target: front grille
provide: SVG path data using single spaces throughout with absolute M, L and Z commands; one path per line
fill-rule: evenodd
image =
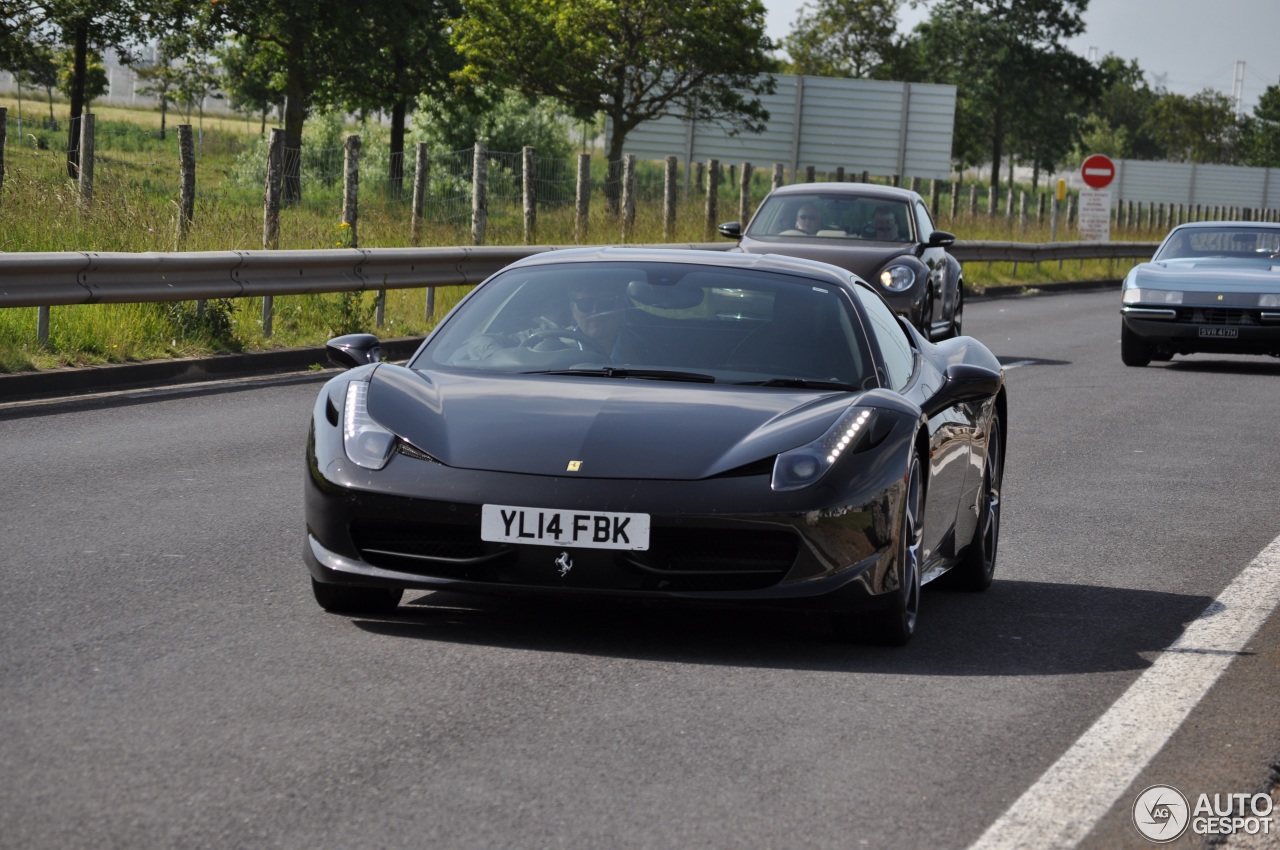
M 627 553 L 627 563 L 657 582 L 658 587 L 671 590 L 752 589 L 770 586 L 783 578 L 795 562 L 799 549 L 799 540 L 793 532 L 731 529 L 679 528 L 656 528 L 652 530 L 649 550 Z
M 1198 307 L 1182 307 L 1177 310 L 1177 321 L 1201 325 L 1224 325 L 1237 326 L 1259 324 L 1255 311 L 1242 309 L 1228 308 Z

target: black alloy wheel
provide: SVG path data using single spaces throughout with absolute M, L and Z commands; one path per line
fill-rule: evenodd
M 922 474 L 917 452 L 913 449 L 909 458 L 896 546 L 895 569 L 897 588 L 890 594 L 892 600 L 888 608 L 861 614 L 853 612 L 832 612 L 829 620 L 836 639 L 890 646 L 902 646 L 908 642 L 916 630 L 921 594 L 921 560 L 923 537 L 923 518 L 924 496 Z
M 922 303 L 920 319 L 918 328 L 923 337 L 927 340 L 932 341 L 932 326 L 934 318 L 934 295 L 931 287 L 926 289 L 925 297 Z
M 962 335 L 963 312 L 963 285 L 957 285 L 955 304 L 947 336 L 947 338 L 955 338 Z
M 392 612 L 397 608 L 403 594 L 402 589 L 369 587 L 322 583 L 312 578 L 313 594 L 318 604 L 327 612 L 349 614 L 384 614 Z
M 1003 459 L 1001 441 L 1001 425 L 998 415 L 994 415 L 988 429 L 987 448 L 987 459 L 984 467 L 982 488 L 978 504 L 979 516 L 973 539 L 963 555 L 959 564 L 946 576 L 948 585 L 961 590 L 980 592 L 990 587 L 993 579 L 999 539 L 1003 472 Z

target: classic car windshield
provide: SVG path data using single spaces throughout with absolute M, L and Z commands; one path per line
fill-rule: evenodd
M 625 377 L 748 383 L 790 380 L 859 388 L 875 374 L 859 319 L 845 291 L 816 279 L 748 270 L 713 268 L 696 264 L 599 262 L 531 266 L 510 269 L 483 285 L 451 315 L 411 368 L 515 373 L 570 372 Z
M 908 205 L 899 201 L 848 194 L 814 193 L 777 195 L 767 198 L 747 229 L 746 235 L 753 238 L 799 237 L 882 242 L 913 242 L 912 219 Z
M 1280 227 L 1233 226 L 1206 228 L 1179 228 L 1172 232 L 1154 257 L 1156 261 L 1202 258 L 1275 259 L 1280 255 Z

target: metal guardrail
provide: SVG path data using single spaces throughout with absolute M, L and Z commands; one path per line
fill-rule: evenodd
M 0 253 L 0 307 L 42 307 L 76 304 L 161 302 L 477 284 L 515 259 L 571 246 L 482 246 L 474 247 L 139 253 L 60 252 L 56 253 Z M 960 261 L 1031 262 L 1071 259 L 1127 259 L 1151 257 L 1158 243 L 1120 242 L 1090 242 L 1029 243 L 968 241 L 955 243 L 950 252 Z M 734 243 L 724 242 L 665 245 L 660 247 L 728 251 Z

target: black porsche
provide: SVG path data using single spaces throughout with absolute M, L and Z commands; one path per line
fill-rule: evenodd
M 1004 374 L 992 353 L 969 336 L 932 344 L 891 311 L 876 289 L 841 268 L 797 258 L 680 250 L 598 248 L 546 252 L 508 266 L 469 292 L 403 366 L 381 361 L 378 339 L 362 333 L 330 341 L 330 357 L 349 368 L 325 384 L 316 401 L 307 447 L 305 558 L 317 602 L 329 611 L 370 614 L 394 610 L 406 588 L 484 593 L 600 595 L 794 606 L 826 612 L 836 636 L 895 644 L 907 642 L 917 626 L 922 584 L 942 576 L 967 589 L 984 590 L 992 580 L 999 534 L 1006 414 Z

